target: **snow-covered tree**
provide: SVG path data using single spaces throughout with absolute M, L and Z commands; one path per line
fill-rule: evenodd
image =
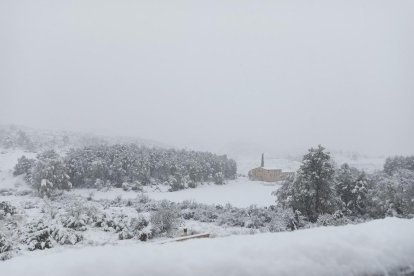
M 340 168 L 337 173 L 336 178 L 336 192 L 343 204 L 343 211 L 355 215 L 361 215 L 365 214 L 366 210 L 367 200 L 367 196 L 368 188 L 367 190 L 368 180 L 366 174 L 357 170 L 357 169 L 349 167 L 349 165 L 345 163 Z
M 30 159 L 23 155 L 23 156 L 18 159 L 17 163 L 14 168 L 13 175 L 16 176 L 24 174 L 26 180 L 30 180 L 31 176 L 31 171 L 36 161 L 35 159 Z
M 395 172 L 400 169 L 404 169 L 414 171 L 414 156 L 405 156 L 407 157 L 401 156 L 395 156 L 397 157 L 387 158 L 384 165 L 384 172 L 390 175 L 391 175 Z
M 279 204 L 285 207 L 291 207 L 294 211 L 298 210 L 311 221 L 315 222 L 320 214 L 333 213 L 336 209 L 337 205 L 337 201 L 334 190 L 334 175 L 335 173 L 334 166 L 329 153 L 325 151 L 325 148 L 319 145 L 318 148 L 311 148 L 303 158 L 302 164 L 295 177 L 288 179 L 280 189 L 276 193 Z
M 414 216 L 414 171 L 402 169 L 395 170 L 392 176 L 385 173 L 380 173 L 373 175 L 372 183 L 370 188 L 368 191 L 368 212 L 373 218 L 388 216 L 395 216 L 410 217 Z
M 48 150 L 38 155 L 37 158 L 38 160 L 33 168 L 32 173 L 32 184 L 41 194 L 45 195 L 50 195 L 50 192 L 54 189 L 70 189 L 72 186 L 70 179 L 67 173 L 67 169 L 62 159 L 56 152 L 52 150 Z

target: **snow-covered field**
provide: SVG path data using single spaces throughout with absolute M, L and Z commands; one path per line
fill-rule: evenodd
M 414 271 L 414 220 L 388 218 L 357 225 L 351 225 L 339 227 L 327 227 L 291 232 L 245 236 L 234 236 L 212 239 L 191 240 L 186 242 L 159 244 L 144 244 L 117 246 L 92 247 L 77 249 L 67 249 L 66 251 L 47 255 L 33 255 L 16 258 L 0 264 L 1 275 L 58 275 L 120 275 L 124 276 L 133 275 L 288 275 L 399 275 L 412 275 Z
M 280 184 L 271 184 L 263 182 L 250 181 L 245 177 L 240 177 L 233 181 L 227 181 L 226 185 L 205 184 L 200 186 L 195 189 L 189 189 L 173 192 L 168 192 L 166 187 L 160 187 L 156 190 L 150 188 L 146 189 L 146 195 L 153 199 L 158 200 L 166 199 L 175 202 L 181 202 L 187 200 L 208 204 L 217 204 L 224 205 L 228 203 L 237 207 L 247 207 L 251 205 L 255 205 L 262 207 L 275 204 L 275 197 L 270 194 L 279 188 Z M 12 176 L 12 170 L 18 158 L 25 154 L 28 157 L 34 157 L 35 154 L 22 151 L 23 150 L 1 150 L 0 159 L 0 188 L 15 188 L 16 183 L 23 187 L 27 187 L 21 179 Z M 87 196 L 92 192 L 94 193 L 94 199 L 114 199 L 120 195 L 123 199 L 136 198 L 138 193 L 132 191 L 124 191 L 121 189 L 112 189 L 107 192 L 103 192 L 92 189 L 80 189 L 70 192 L 72 193 Z
M 271 184 L 263 182 L 254 181 L 249 181 L 248 178 L 242 176 L 233 181 L 227 181 L 226 185 L 221 185 L 207 184 L 201 185 L 195 189 L 189 189 L 173 192 L 167 192 L 166 187 L 160 187 L 156 190 L 150 188 L 146 189 L 146 195 L 153 199 L 158 200 L 165 199 L 176 202 L 181 202 L 187 200 L 208 204 L 219 204 L 224 205 L 229 203 L 237 207 L 247 207 L 251 205 L 256 205 L 260 207 L 274 205 L 276 198 L 270 194 L 279 188 L 280 184 L 275 183 Z M 12 169 L 20 156 L 24 154 L 28 157 L 34 157 L 35 154 L 22 151 L 23 150 L 0 150 L 0 188 L 15 188 L 15 184 L 24 185 L 20 178 L 16 178 L 12 177 Z M 90 192 L 94 192 L 94 199 L 115 199 L 118 195 L 125 199 L 137 197 L 137 192 L 127 192 L 120 189 L 113 189 L 108 192 L 102 192 L 91 189 L 74 190 L 73 193 L 88 196 Z M 369 171 L 378 170 L 382 168 L 384 160 L 376 158 L 355 160 L 350 160 L 343 157 L 338 157 L 337 163 L 348 162 L 355 167 Z M 285 171 L 295 171 L 300 167 L 300 162 L 283 159 L 277 159 L 274 158 L 266 160 L 266 165 L 270 167 L 279 168 Z M 249 169 L 253 168 L 258 166 L 258 161 L 251 158 L 241 158 L 238 162 L 238 169 L 239 173 L 246 175 Z
M 157 239 L 145 243 L 138 240 L 119 240 L 117 233 L 107 232 L 91 227 L 82 233 L 84 237 L 83 241 L 73 246 L 57 246 L 51 249 L 30 252 L 23 251 L 10 260 L 0 263 L 0 275 L 123 275 L 320 275 L 414 275 L 414 220 L 388 218 L 362 224 L 337 227 L 325 227 L 289 232 L 260 234 L 253 229 L 220 225 L 192 220 L 186 220 L 182 226 L 195 233 L 208 232 L 214 238 L 161 244 Z M 188 189 L 175 192 L 167 192 L 165 187 L 146 187 L 144 194 L 155 200 L 165 199 L 176 202 L 191 201 L 207 204 L 222 205 L 229 203 L 234 206 L 243 208 L 252 205 L 263 207 L 275 204 L 276 198 L 270 194 L 281 185 L 250 181 L 244 176 L 232 181 L 227 181 L 226 185 L 203 184 L 194 189 Z M 35 155 L 19 150 L 0 150 L 0 189 L 29 190 L 21 177 L 13 177 L 12 170 L 18 158 L 24 154 L 30 158 Z M 0 195 L 0 201 L 9 201 L 24 210 L 25 219 L 38 219 L 44 215 L 43 210 L 47 204 L 43 199 L 29 195 L 22 196 L 15 193 L 10 195 Z M 134 199 L 143 194 L 115 188 L 105 192 L 94 189 L 76 189 L 66 193 L 70 196 L 88 197 L 93 193 L 92 205 L 103 199 Z M 115 214 L 123 214 L 133 217 L 137 215 L 137 211 L 132 207 L 111 207 L 106 211 Z M 294 170 L 299 166 L 293 161 L 278 159 L 272 163 L 285 170 Z M 378 169 L 383 165 L 377 160 L 358 160 L 359 164 Z M 246 160 L 239 165 L 245 170 L 254 166 L 253 160 Z
M 226 185 L 202 185 L 196 189 L 188 189 L 176 192 L 159 193 L 153 192 L 148 193 L 148 197 L 155 199 L 166 199 L 171 201 L 178 202 L 185 200 L 191 200 L 202 203 L 209 204 L 219 204 L 224 205 L 227 203 L 237 207 L 247 207 L 251 205 L 256 205 L 261 207 L 265 206 L 274 205 L 276 198 L 270 194 L 279 188 L 281 184 L 270 184 L 263 182 L 250 181 L 245 177 L 240 177 L 239 179 L 232 181 L 228 181 Z
M 279 188 L 281 184 L 272 184 L 256 181 L 250 181 L 245 177 L 241 177 L 233 181 L 227 181 L 225 185 L 205 184 L 201 185 L 194 189 L 189 189 L 173 192 L 168 192 L 166 187 L 160 187 L 155 191 L 149 187 L 145 193 L 150 199 L 161 200 L 165 199 L 175 202 L 182 202 L 187 200 L 207 204 L 215 204 L 224 205 L 228 203 L 236 207 L 246 207 L 253 205 L 260 207 L 275 205 L 276 197 L 270 194 Z M 137 197 L 137 192 L 131 191 L 124 191 L 119 188 L 115 188 L 108 191 L 98 191 L 95 189 L 81 189 L 72 191 L 71 193 L 78 194 L 87 197 L 92 191 L 94 199 L 114 199 L 119 196 L 125 199 L 129 199 Z

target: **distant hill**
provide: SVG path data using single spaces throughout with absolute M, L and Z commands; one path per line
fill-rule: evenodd
M 46 130 L 35 129 L 23 126 L 9 125 L 4 126 L 0 126 L 0 147 L 5 148 L 20 148 L 29 151 L 37 151 L 47 149 L 66 150 L 73 147 L 82 147 L 90 145 L 104 144 L 108 145 L 120 143 L 123 144 L 134 144 L 142 146 L 153 147 L 166 148 L 170 146 L 157 141 L 146 139 L 133 137 L 111 136 L 105 136 L 86 133 L 66 131 Z

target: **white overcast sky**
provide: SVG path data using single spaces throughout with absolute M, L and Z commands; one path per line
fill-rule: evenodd
M 84 131 L 108 134 L 135 136 L 158 140 L 175 146 L 214 149 L 234 143 L 248 143 L 283 149 L 305 148 L 321 143 L 331 148 L 382 154 L 414 154 L 414 0 L 278 1 L 251 0 L 131 1 L 0 0 L 0 124 L 17 124 L 40 128 Z

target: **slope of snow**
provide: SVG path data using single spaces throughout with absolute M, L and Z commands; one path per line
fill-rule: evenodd
M 414 220 L 389 218 L 358 225 L 320 228 L 300 231 L 246 236 L 232 236 L 223 238 L 192 240 L 184 242 L 161 244 L 142 243 L 133 245 L 93 247 L 78 249 L 69 249 L 64 252 L 46 255 L 37 255 L 17 257 L 0 264 L 1 274 L 10 276 L 21 275 L 47 275 L 51 273 L 55 276 L 72 275 L 120 275 L 125 276 L 150 275 L 293 275 L 380 275 L 414 269 Z
M 4 189 L 15 188 L 20 185 L 25 185 L 25 183 L 21 177 L 13 177 L 13 169 L 16 164 L 18 159 L 23 155 L 29 158 L 33 158 L 36 154 L 35 153 L 27 152 L 17 149 L 4 149 L 0 148 L 0 189 Z

